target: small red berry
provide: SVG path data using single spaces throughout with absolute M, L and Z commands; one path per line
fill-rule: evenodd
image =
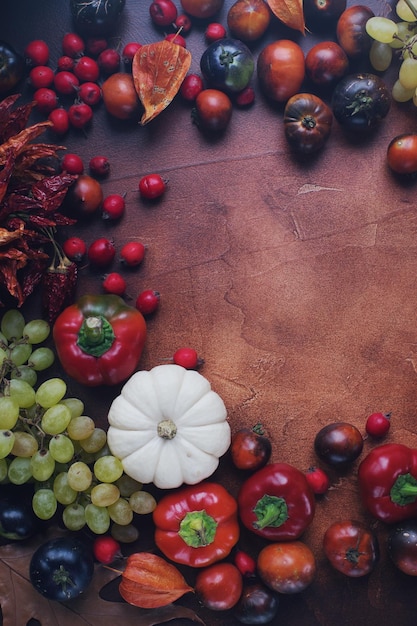
M 123 215 L 125 211 L 125 201 L 124 197 L 118 194 L 112 194 L 104 198 L 102 206 L 102 215 L 103 219 L 114 220 L 120 219 Z
M 165 40 L 176 44 L 182 46 L 183 48 L 187 48 L 186 41 L 180 34 L 176 33 L 171 33 L 165 36 Z
M 71 175 L 81 175 L 84 171 L 84 164 L 82 159 L 79 155 L 71 153 L 67 153 L 62 157 L 61 164 L 61 169 L 62 171 Z
M 108 239 L 103 237 L 98 239 L 91 243 L 88 249 L 88 258 L 92 264 L 98 267 L 105 267 L 111 264 L 116 254 L 116 250 L 113 243 Z
M 59 93 L 65 95 L 71 95 L 75 93 L 79 85 L 79 79 L 75 76 L 73 72 L 64 70 L 57 73 L 54 77 L 53 81 L 55 90 Z
M 155 25 L 164 27 L 172 25 L 175 21 L 178 15 L 176 6 L 172 0 L 153 0 L 149 8 L 149 12 L 152 20 Z
M 81 56 L 84 52 L 85 48 L 85 44 L 83 39 L 78 34 L 74 33 L 66 33 L 62 40 L 62 50 L 64 55 L 73 58 L 77 58 Z
M 185 14 L 181 14 L 179 15 L 178 15 L 173 25 L 178 30 L 182 29 L 181 30 L 181 32 L 185 34 L 189 33 L 192 27 L 192 22 L 189 16 Z
M 204 88 L 203 80 L 199 75 L 195 74 L 188 74 L 184 79 L 181 85 L 180 90 L 180 94 L 185 100 L 190 102 L 194 102 L 196 98 L 199 94 Z
M 248 107 L 252 105 L 255 101 L 255 92 L 252 87 L 248 86 L 236 95 L 235 102 L 237 106 L 242 107 Z
M 392 414 L 388 413 L 377 412 L 379 413 L 374 413 L 369 416 L 366 421 L 365 427 L 367 434 L 373 437 L 377 438 L 381 438 L 385 436 L 388 432 L 390 428 L 391 424 L 390 418 Z
M 150 289 L 148 289 L 141 292 L 137 297 L 135 305 L 138 310 L 144 315 L 150 315 L 158 309 L 160 301 L 160 292 Z
M 131 64 L 136 53 L 142 46 L 143 45 L 137 42 L 128 42 L 124 47 L 122 53 L 122 57 L 123 61 L 126 65 L 130 65 Z
M 49 47 L 45 41 L 41 40 L 34 40 L 27 44 L 24 50 L 24 56 L 28 65 L 35 66 L 44 66 L 48 64 L 50 52 L 49 51 Z
M 173 356 L 173 363 L 179 365 L 187 369 L 196 369 L 201 366 L 205 361 L 199 357 L 197 351 L 191 348 L 186 347 L 178 349 Z
M 58 106 L 58 100 L 57 95 L 55 91 L 49 88 L 44 87 L 44 88 L 37 89 L 33 95 L 33 100 L 36 102 L 38 110 L 42 113 L 48 115 Z
M 100 74 L 100 69 L 97 61 L 94 59 L 85 55 L 80 57 L 76 63 L 74 68 L 74 72 L 78 79 L 82 82 L 97 82 L 99 78 Z
M 143 261 L 145 254 L 146 249 L 144 245 L 140 242 L 133 241 L 125 244 L 122 248 L 120 252 L 120 261 L 124 264 L 130 267 L 134 267 L 138 265 Z
M 58 135 L 63 135 L 68 131 L 70 126 L 68 113 L 63 107 L 53 109 L 47 118 L 53 123 L 52 130 Z
M 225 28 L 222 24 L 213 22 L 208 25 L 205 31 L 205 38 L 207 42 L 211 43 L 218 40 L 225 38 L 227 33 Z
M 242 550 L 237 550 L 234 556 L 234 565 L 238 568 L 243 577 L 249 578 L 255 576 L 256 572 L 256 561 L 246 552 Z
M 57 62 L 57 70 L 58 72 L 63 71 L 68 71 L 72 72 L 74 68 L 75 64 L 75 62 L 73 58 L 66 55 L 60 56 Z
M 86 40 L 86 45 L 85 50 L 86 54 L 94 57 L 98 57 L 108 46 L 108 42 L 106 38 L 100 37 L 91 37 Z
M 70 123 L 74 128 L 81 129 L 85 127 L 91 120 L 93 116 L 92 108 L 88 105 L 83 102 L 81 103 L 74 104 L 69 108 L 68 112 Z
M 91 82 L 85 82 L 80 85 L 78 89 L 78 98 L 83 102 L 90 106 L 94 106 L 98 104 L 102 98 L 102 92 L 101 88 L 97 83 Z
M 330 486 L 330 480 L 328 476 L 325 471 L 320 468 L 315 467 L 311 467 L 306 473 L 306 479 L 312 490 L 316 495 L 321 495 L 327 492 Z
M 121 547 L 119 543 L 113 537 L 109 536 L 103 536 L 103 535 L 96 538 L 93 544 L 93 553 L 96 560 L 103 564 L 108 565 L 112 563 L 115 559 L 122 556 L 121 551 Z
M 52 69 L 48 66 L 36 66 L 31 69 L 29 76 L 29 80 L 31 85 L 34 89 L 38 89 L 44 87 L 49 87 L 53 84 L 54 78 L 54 73 Z
M 139 182 L 139 191 L 142 197 L 146 199 L 155 199 L 163 195 L 165 191 L 167 186 L 167 182 L 158 174 L 150 174 L 141 178 Z
M 69 238 L 63 243 L 62 248 L 65 254 L 70 260 L 78 263 L 81 262 L 87 251 L 87 247 L 83 239 L 74 236 Z
M 90 159 L 89 164 L 89 168 L 92 174 L 103 177 L 108 175 L 110 171 L 110 163 L 107 157 L 103 156 L 95 156 Z
M 108 75 L 118 72 L 120 68 L 121 57 L 119 53 L 116 49 L 110 48 L 106 48 L 98 57 L 97 62 L 101 71 L 105 74 Z
M 127 284 L 125 280 L 120 273 L 116 272 L 111 273 L 106 275 L 102 283 L 103 288 L 106 293 L 122 296 L 126 291 Z

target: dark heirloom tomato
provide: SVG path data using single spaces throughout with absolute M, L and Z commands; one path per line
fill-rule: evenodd
M 284 113 L 284 125 L 285 135 L 288 142 L 295 151 L 302 154 L 310 154 L 316 152 L 321 149 L 329 137 L 333 120 L 333 115 L 329 106 L 317 96 L 309 93 L 303 93 L 295 95 L 289 99 L 286 105 Z
M 361 133 L 372 130 L 389 112 L 391 104 L 391 95 L 385 83 L 380 77 L 370 73 L 360 73 L 346 76 L 337 84 L 333 92 L 331 104 L 334 116 L 344 129 Z
M 198 94 L 195 103 L 195 119 L 196 123 L 203 131 L 217 133 L 224 131 L 227 127 L 230 121 L 232 114 L 232 103 L 229 97 L 222 91 L 215 89 L 205 89 Z
M 263 0 L 237 0 L 230 8 L 227 15 L 227 24 L 233 36 L 244 41 L 254 41 L 262 37 L 269 25 L 271 20 L 271 12 L 268 4 Z
M 209 87 L 226 91 L 229 93 L 237 93 L 243 90 L 250 82 L 254 69 L 254 62 L 252 54 L 247 46 L 242 42 L 236 39 L 226 38 L 215 41 L 206 48 L 201 57 L 200 62 L 201 71 Z
M 190 15 L 197 18 L 202 19 L 211 17 L 217 13 L 223 7 L 224 0 L 180 0 L 183 10 Z
M 272 450 L 271 440 L 265 435 L 261 425 L 258 424 L 251 429 L 247 428 L 240 428 L 233 436 L 230 450 L 233 462 L 237 468 L 247 470 L 253 470 L 261 468 L 269 461 Z
M 390 143 L 387 150 L 387 159 L 389 167 L 395 172 L 399 174 L 413 174 L 417 173 L 417 134 L 403 134 L 394 138 Z
M 0 94 L 4 94 L 12 90 L 20 81 L 23 77 L 25 66 L 23 57 L 18 53 L 14 49 L 11 45 L 4 41 L 0 41 Z
M 262 583 L 255 581 L 247 581 L 244 584 L 241 596 L 238 602 L 233 609 L 233 615 L 240 623 L 254 626 L 271 623 L 276 616 L 278 611 L 279 603 L 278 595 L 272 590 Z
M 77 29 L 86 35 L 94 36 L 107 34 L 114 28 L 125 6 L 125 0 L 98 0 L 87 2 L 84 0 L 70 0 L 70 8 L 74 23 Z
M 269 44 L 260 52 L 257 62 L 257 72 L 260 85 L 265 95 L 272 100 L 280 102 L 285 102 L 292 96 L 298 92 L 305 77 L 305 63 L 304 54 L 300 46 L 296 43 L 290 40 L 278 40 Z
M 345 9 L 347 4 L 346 0 L 304 0 L 303 6 L 307 28 L 313 32 L 326 30 L 335 24 Z
M 317 455 L 321 460 L 330 465 L 337 467 L 343 467 L 348 465 L 357 459 L 361 453 L 363 448 L 363 438 L 359 430 L 353 425 L 343 422 L 335 422 L 323 427 L 317 434 L 314 441 L 314 448 Z
M 371 47 L 373 40 L 366 32 L 366 22 L 375 15 L 369 7 L 362 5 L 355 5 L 346 9 L 341 15 L 337 23 L 336 32 L 338 42 L 350 58 L 357 58 L 363 56 L 368 53 Z
M 376 535 L 361 523 L 354 520 L 344 520 L 342 521 L 333 523 L 326 531 L 323 540 L 323 546 L 325 554 L 332 566 L 340 572 L 350 577 L 361 577 L 370 573 L 374 568 L 379 558 L 379 547 Z
M 388 553 L 395 566 L 404 573 L 411 576 L 417 576 L 417 522 L 413 520 L 409 520 L 397 525 L 390 530 L 388 538 Z
M 258 574 L 264 583 L 270 588 L 278 593 L 289 594 L 301 592 L 311 584 L 316 574 L 316 561 L 313 553 L 307 545 L 300 541 L 271 543 L 262 548 L 258 556 L 257 565 Z
M 349 61 L 347 56 L 343 49 L 336 43 L 332 41 L 324 41 L 313 46 L 308 52 L 305 59 L 307 77 L 314 83 L 320 85 L 329 85 L 342 78 L 347 73 L 349 66 Z

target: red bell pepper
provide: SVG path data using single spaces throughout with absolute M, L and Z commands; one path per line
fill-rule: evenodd
M 394 523 L 417 516 L 417 450 L 402 444 L 390 443 L 374 447 L 361 463 L 358 469 L 358 477 L 359 491 L 363 505 L 375 518 L 387 523 Z
M 272 463 L 253 473 L 242 485 L 238 497 L 239 512 L 241 520 L 244 526 L 256 534 L 273 541 L 287 541 L 297 539 L 306 529 L 312 521 L 315 513 L 315 496 L 308 483 L 304 473 L 287 463 Z
M 237 514 L 237 502 L 222 485 L 212 482 L 203 482 L 196 485 L 189 486 L 170 493 L 160 499 L 153 513 L 153 518 L 155 525 L 155 543 L 167 558 L 178 563 L 195 567 L 205 567 L 228 556 L 239 539 L 239 526 Z
M 65 371 L 78 382 L 90 386 L 118 384 L 126 379 L 133 373 L 139 362 L 146 336 L 146 323 L 141 313 L 136 309 L 127 305 L 120 296 L 107 295 L 85 295 L 74 304 L 64 309 L 55 322 L 53 330 L 53 336 L 58 356 Z

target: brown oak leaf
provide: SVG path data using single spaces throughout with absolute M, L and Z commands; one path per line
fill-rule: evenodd
M 305 34 L 305 23 L 303 7 L 303 0 L 267 0 L 267 3 L 274 15 L 288 27 L 299 31 L 303 34 Z
M 37 619 L 42 626 L 113 626 L 118 623 L 128 626 L 154 626 L 178 619 L 189 620 L 204 626 L 204 622 L 191 609 L 173 604 L 159 609 L 145 610 L 120 601 L 107 601 L 100 596 L 100 590 L 118 576 L 118 572 L 96 564 L 92 582 L 84 594 L 78 598 L 65 603 L 47 600 L 34 589 L 29 578 L 29 565 L 33 553 L 39 545 L 52 538 L 63 535 L 63 531 L 53 528 L 25 542 L 17 542 L 0 546 L 0 604 L 3 617 L 3 626 L 25 626 L 30 619 Z

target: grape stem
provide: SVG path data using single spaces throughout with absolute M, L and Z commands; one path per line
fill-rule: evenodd
M 408 7 L 416 18 L 417 18 L 417 10 L 413 5 L 411 1 L 412 0 L 405 0 L 406 3 Z

